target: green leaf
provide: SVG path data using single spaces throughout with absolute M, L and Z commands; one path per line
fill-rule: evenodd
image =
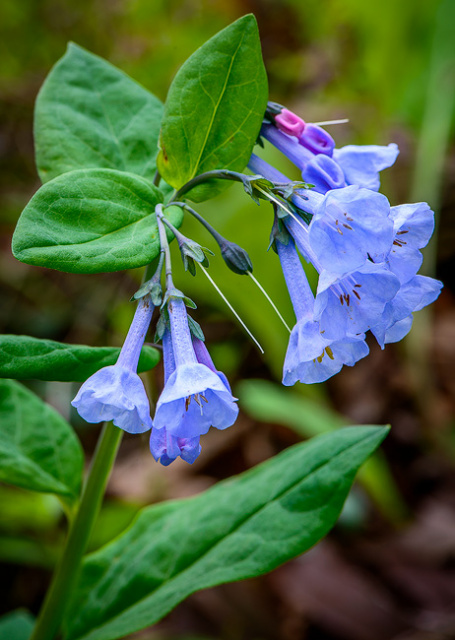
M 46 182 L 65 172 L 85 168 L 110 168 L 135 173 L 152 179 L 156 169 L 157 144 L 163 106 L 156 97 L 108 62 L 70 42 L 65 56 L 57 62 L 46 79 L 37 98 L 35 113 L 35 142 L 37 167 L 42 181 Z
M 388 430 L 383 427 L 351 427 L 295 446 L 236 478 L 221 483 L 195 498 L 169 502 L 144 509 L 123 535 L 85 560 L 80 580 L 67 618 L 67 640 L 113 640 L 155 623 L 186 597 L 197 590 L 262 574 L 310 548 L 327 533 L 336 521 L 358 468 L 382 441 Z
M 162 201 L 162 194 L 151 182 L 134 174 L 107 169 L 89 169 L 66 173 L 43 185 L 33 197 L 22 213 L 14 233 L 12 246 L 15 257 L 24 263 L 75 273 L 91 273 L 115 271 L 142 266 L 149 263 L 159 253 L 160 247 L 155 211 L 156 205 Z M 179 208 L 173 207 L 166 212 L 175 227 L 181 224 L 183 214 Z
M 28 336 L 0 335 L 0 377 L 4 378 L 83 382 L 101 368 L 116 363 L 121 348 L 111 347 L 91 347 L 83 345 L 72 345 Z M 160 356 L 158 351 L 152 347 L 144 346 L 142 350 L 138 368 L 138 372 L 146 371 L 153 368 L 158 363 Z
M 50 406 L 17 382 L 10 380 L 0 380 L 0 481 L 36 491 L 54 493 L 70 500 L 77 499 L 80 489 L 84 460 L 81 445 L 69 424 Z
M 28 640 L 33 630 L 34 624 L 34 619 L 32 615 L 25 610 L 19 609 L 0 618 L 0 638 L 4 638 L 6 640 Z
M 157 161 L 159 171 L 165 180 L 177 189 L 200 173 L 216 169 L 243 170 L 248 162 L 260 129 L 268 99 L 267 78 L 262 59 L 260 43 L 256 21 L 252 14 L 241 18 L 217 34 L 196 51 L 182 66 L 171 85 L 166 102 L 160 137 L 160 150 Z M 225 181 L 220 180 L 207 185 L 200 186 L 190 192 L 192 201 L 201 201 L 218 193 L 228 186 Z

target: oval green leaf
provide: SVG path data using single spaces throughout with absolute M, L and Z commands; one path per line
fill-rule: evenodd
M 43 185 L 33 197 L 20 216 L 13 238 L 12 250 L 16 258 L 24 263 L 75 273 L 91 273 L 117 271 L 142 266 L 152 261 L 159 254 L 160 246 L 155 211 L 156 205 L 162 201 L 162 194 L 151 182 L 134 174 L 108 169 L 90 169 L 68 172 Z M 180 226 L 183 214 L 179 208 L 173 207 L 166 213 L 174 226 Z
M 247 164 L 261 127 L 268 98 L 267 78 L 262 59 L 261 49 L 256 20 L 252 14 L 241 18 L 217 34 L 196 51 L 181 67 L 170 88 L 166 102 L 160 137 L 160 150 L 157 161 L 159 171 L 166 181 L 177 189 L 200 173 L 215 169 L 243 170 Z M 218 181 L 192 190 L 189 197 L 195 201 L 201 201 L 218 193 L 227 186 L 227 181 Z
M 274 458 L 235 478 L 221 483 L 195 498 L 169 502 L 144 509 L 123 535 L 85 560 L 79 584 L 66 621 L 67 640 L 114 640 L 153 624 L 194 591 L 223 583 L 235 581 L 265 573 L 316 544 L 334 525 L 359 467 L 381 442 L 388 432 L 386 427 L 352 427 L 318 437 L 288 449 Z
M 33 379 L 52 381 L 66 381 L 82 382 L 103 367 L 115 364 L 121 348 L 111 347 L 93 347 L 82 345 L 74 345 L 27 336 L 0 335 L 0 378 Z M 160 354 L 156 349 L 148 346 L 143 346 L 138 367 L 139 373 L 153 368 L 159 362 Z
M 81 446 L 71 426 L 51 407 L 23 386 L 13 380 L 0 380 L 0 480 L 26 489 L 57 494 L 69 500 L 75 500 L 79 494 L 84 460 Z
M 152 94 L 110 63 L 70 42 L 66 53 L 51 70 L 41 89 L 36 102 L 34 131 L 37 167 L 42 181 L 46 182 L 65 172 L 85 168 L 111 168 L 139 174 L 152 179 L 156 169 L 156 157 L 158 150 L 158 137 L 163 109 L 162 103 Z

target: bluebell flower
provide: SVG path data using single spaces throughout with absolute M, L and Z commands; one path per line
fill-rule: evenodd
M 314 305 L 315 301 L 303 268 L 295 248 L 294 241 L 290 238 L 287 246 L 276 239 L 276 246 L 296 317 L 297 322 L 292 330 L 283 367 L 283 384 L 289 386 L 294 384 L 298 381 L 308 384 L 322 382 L 340 371 L 344 365 L 352 366 L 360 359 L 366 356 L 369 350 L 365 342 L 363 334 L 355 335 L 343 335 L 341 339 L 332 340 L 327 338 L 321 330 L 319 323 L 314 319 Z
M 205 364 L 198 361 L 190 334 L 185 304 L 181 298 L 171 298 L 168 303 L 168 307 L 171 330 L 169 345 L 162 345 L 167 349 L 172 348 L 173 360 L 175 368 L 166 380 L 164 388 L 158 400 L 154 420 L 154 432 L 165 429 L 167 437 L 182 438 L 193 443 L 212 426 L 219 429 L 225 429 L 234 423 L 238 414 L 238 408 L 230 390 L 220 375 Z M 163 434 L 155 434 L 153 442 L 158 441 L 158 435 L 164 443 Z M 157 452 L 152 450 L 153 455 L 157 457 Z M 169 458 L 173 456 L 166 452 Z
M 386 197 L 370 190 L 353 186 L 349 186 L 329 191 L 324 195 L 308 190 L 297 191 L 291 198 L 292 203 L 298 208 L 312 215 L 308 231 L 306 256 L 309 249 L 314 257 L 313 262 L 318 270 L 327 269 L 334 273 L 346 273 L 361 266 L 368 260 L 381 260 L 391 249 L 394 236 L 394 223 L 390 215 L 390 206 Z M 248 165 L 251 170 L 275 182 L 290 182 L 287 177 L 253 154 Z
M 190 464 L 194 462 L 201 452 L 200 440 L 199 436 L 189 438 L 172 435 L 166 427 L 159 428 L 153 427 L 150 439 L 150 449 L 153 456 L 157 462 L 160 461 L 163 466 L 169 466 L 178 456 Z M 171 333 L 167 329 L 162 337 L 163 350 L 164 378 L 166 383 L 171 375 L 176 369 L 172 345 Z
M 325 338 L 334 340 L 343 338 L 347 335 L 362 334 L 379 323 L 387 303 L 394 298 L 400 287 L 400 283 L 397 277 L 389 270 L 385 264 L 376 264 L 368 260 L 361 266 L 346 273 L 337 273 L 323 268 L 310 243 L 308 229 L 293 218 L 286 218 L 285 223 L 286 227 L 294 238 L 299 250 L 305 258 L 313 264 L 319 273 L 319 278 L 314 307 L 314 319 L 319 321 L 320 328 Z
M 368 259 L 374 261 L 392 248 L 394 229 L 393 222 L 390 216 L 390 204 L 384 195 L 356 186 L 349 186 L 327 192 L 316 207 L 305 206 L 306 211 L 313 214 L 309 227 L 309 244 L 317 256 L 322 267 L 337 273 L 345 273 L 362 266 Z
M 116 364 L 102 368 L 88 379 L 82 386 L 71 404 L 75 407 L 82 418 L 91 423 L 95 423 L 112 420 L 115 425 L 130 433 L 141 433 L 150 429 L 152 425 L 148 398 L 143 384 L 137 373 L 137 367 L 142 346 L 150 323 L 154 308 L 149 298 L 145 297 L 140 300 L 133 320 Z

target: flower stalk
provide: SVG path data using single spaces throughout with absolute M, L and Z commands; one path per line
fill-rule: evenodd
M 29 640 L 54 640 L 60 629 L 65 615 L 66 607 L 75 586 L 80 567 L 94 523 L 99 512 L 108 479 L 112 469 L 123 434 L 122 429 L 116 427 L 111 423 L 105 423 L 98 442 L 84 486 L 81 499 L 75 516 L 70 528 L 62 556 L 55 572 L 49 589 L 32 634 Z

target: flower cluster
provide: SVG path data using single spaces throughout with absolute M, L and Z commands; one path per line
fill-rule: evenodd
M 413 313 L 437 299 L 442 286 L 439 281 L 418 274 L 422 261 L 421 249 L 428 243 L 434 228 L 433 211 L 424 203 L 390 206 L 388 199 L 379 192 L 379 172 L 393 164 L 398 154 L 397 146 L 347 146 L 337 150 L 331 136 L 319 126 L 306 123 L 297 115 L 271 102 L 260 134 L 286 155 L 301 171 L 303 182 L 295 183 L 253 153 L 248 166 L 257 175 L 249 176 L 226 170 L 209 172 L 193 179 L 177 193 L 182 195 L 202 179 L 232 179 L 243 183 L 246 192 L 258 202 L 262 198 L 271 200 L 276 211 L 271 240 L 278 254 L 296 316 L 284 362 L 283 384 L 322 382 L 341 370 L 344 365 L 351 366 L 370 352 L 365 337 L 369 330 L 381 346 L 404 337 L 411 328 Z M 226 377 L 216 369 L 205 346 L 200 328 L 187 314 L 186 306 L 196 306 L 173 285 L 170 254 L 165 225 L 174 234 L 179 245 L 185 269 L 195 276 L 197 261 L 204 271 L 209 264 L 207 254 L 211 252 L 180 233 L 165 217 L 161 203 L 155 208 L 162 249 L 156 274 L 133 296 L 140 302 L 116 365 L 102 368 L 85 382 L 72 403 L 84 419 L 92 423 L 108 420 L 131 434 L 151 430 L 150 449 L 155 460 L 166 466 L 178 458 L 192 464 L 201 452 L 200 439 L 211 428 L 224 429 L 236 422 L 238 408 Z M 147 394 L 137 372 L 139 356 L 155 307 L 159 303 L 162 307 L 156 335 L 162 339 L 165 383 L 152 422 Z M 247 274 L 254 280 L 251 261 L 244 250 L 226 239 L 185 202 L 174 202 L 199 220 L 215 240 L 228 267 L 238 274 Z M 311 291 L 300 256 L 313 265 L 319 275 L 316 294 Z M 161 276 L 165 264 L 166 292 L 162 303 Z
M 306 383 L 323 381 L 340 370 L 343 364 L 351 365 L 369 353 L 364 334 L 370 330 L 380 345 L 402 339 L 411 328 L 412 314 L 435 300 L 441 291 L 442 282 L 417 274 L 422 261 L 421 249 L 428 243 L 434 228 L 434 215 L 426 203 L 408 204 L 391 207 L 386 197 L 379 193 L 379 172 L 393 164 L 398 154 L 397 146 L 348 146 L 337 150 L 332 138 L 320 127 L 306 123 L 292 112 L 275 106 L 261 130 L 261 135 L 286 155 L 299 169 L 305 182 L 314 185 L 311 189 L 297 189 L 283 197 L 281 206 L 276 208 L 276 218 L 272 234 L 298 321 L 292 332 L 284 366 L 283 384 L 290 385 L 299 380 Z M 289 179 L 253 153 L 249 163 L 250 170 L 280 185 L 290 184 Z M 315 267 L 319 275 L 316 296 L 312 294 L 296 251 L 295 244 L 303 257 Z
M 154 420 L 150 417 L 149 402 L 142 382 L 136 371 L 143 342 L 150 323 L 154 308 L 148 295 L 140 299 L 133 321 L 116 364 L 103 368 L 90 377 L 81 387 L 72 404 L 86 421 L 94 423 L 111 419 L 115 425 L 130 433 L 141 433 L 151 429 L 150 448 L 155 460 L 166 466 L 179 457 L 192 464 L 201 452 L 200 436 L 206 433 L 211 426 L 221 429 L 231 426 L 237 418 L 238 408 L 227 380 L 223 373 L 216 370 L 203 341 L 191 335 L 183 294 L 173 289 L 166 302 L 167 314 L 169 322 L 162 337 L 165 378 L 165 386 L 157 402 Z

